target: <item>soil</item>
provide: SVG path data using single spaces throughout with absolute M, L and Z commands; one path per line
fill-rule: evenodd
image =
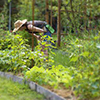
M 50 86 L 45 85 L 47 86 L 43 85 L 44 88 L 48 89 L 53 92 L 59 95 L 60 96 L 61 96 L 68 100 L 77 100 L 75 96 L 74 95 L 73 91 L 65 88 L 64 87 L 60 89 L 54 89 Z

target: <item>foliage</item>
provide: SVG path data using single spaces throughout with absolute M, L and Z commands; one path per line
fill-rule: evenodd
M 96 0 L 91 0 L 91 2 L 87 0 L 81 0 L 81 2 L 78 0 L 62 0 L 61 5 L 61 10 L 63 10 L 61 14 L 61 22 L 62 26 L 61 26 L 63 31 L 66 33 L 66 32 L 70 33 L 72 32 L 81 34 L 81 31 L 84 31 L 86 28 L 86 30 L 90 30 L 90 28 L 97 29 L 99 29 L 100 27 L 99 28 L 100 24 L 99 26 L 100 19 L 99 21 L 100 13 L 99 14 L 100 10 L 100 9 L 99 5 L 100 1 Z M 13 0 L 12 3 L 12 8 L 16 6 L 17 6 L 17 8 L 13 10 L 12 11 L 12 19 L 14 22 L 19 19 L 28 19 L 29 21 L 32 20 L 32 1 L 28 0 L 25 0 L 23 3 L 23 0 L 18 1 L 20 0 L 15 1 Z M 36 0 L 35 3 L 35 20 L 45 20 L 45 13 L 46 15 L 45 10 L 46 12 L 45 7 L 46 5 L 45 0 Z M 52 0 L 52 2 L 53 8 L 52 6 L 53 17 L 54 19 L 53 20 L 58 17 L 57 16 L 58 12 L 57 13 L 58 7 L 58 1 L 56 0 Z M 51 15 L 50 16 L 51 11 L 51 5 L 50 7 L 51 1 L 49 0 L 49 18 Z M 7 4 L 6 7 L 7 9 Z M 7 12 L 8 8 L 6 11 Z M 53 24 L 55 24 L 54 22 Z M 5 11 L 5 8 L 4 9 Z
M 33 56 L 34 57 L 35 65 L 33 66 L 36 66 L 41 67 L 41 66 L 45 68 L 49 67 L 54 61 L 52 56 L 50 54 L 54 55 L 56 53 L 52 52 L 53 47 L 54 48 L 57 48 L 55 47 L 51 44 L 55 42 L 52 40 L 51 41 L 51 37 L 44 35 L 44 37 L 42 33 L 40 33 L 41 37 L 41 39 L 42 40 L 38 41 L 38 45 L 35 47 L 35 51 L 33 52 L 34 53 L 29 56 L 32 57 Z
M 42 64 L 45 68 L 48 64 L 49 67 L 49 63 L 54 61 L 51 60 L 53 59 L 47 60 L 46 60 L 47 58 L 48 57 L 43 54 L 45 53 L 41 51 L 42 49 L 42 45 L 45 45 L 45 48 L 43 49 L 49 49 L 47 48 L 51 46 L 51 44 L 50 43 L 46 44 L 48 43 L 44 41 L 40 43 L 39 44 L 35 49 L 36 49 L 36 50 L 32 52 L 30 46 L 26 44 L 27 40 L 22 38 L 22 36 L 21 36 L 17 34 L 18 35 L 13 35 L 13 34 L 8 32 L 7 34 L 6 32 L 6 35 L 0 38 L 0 58 L 1 56 L 0 63 L 0 69 L 10 71 L 8 70 L 17 72 L 25 70 L 27 70 L 30 66 L 31 68 L 32 60 L 34 60 L 34 63 L 32 67 L 35 65 L 38 66 L 42 66 Z M 49 37 L 48 42 L 50 39 Z M 44 38 L 46 37 L 41 37 Z M 50 56 L 49 57 L 50 59 Z
M 58 85 L 62 84 L 67 88 L 70 86 L 72 86 L 72 77 L 70 75 L 70 70 L 69 69 L 62 66 L 63 65 L 59 65 L 57 66 L 53 66 L 49 68 L 45 69 L 42 67 L 38 68 L 37 66 L 34 66 L 31 70 L 26 72 L 26 77 L 31 80 L 35 82 L 39 82 L 37 83 L 44 85 L 42 84 L 46 84 L 47 86 L 47 84 L 55 88 L 61 87 Z
M 73 79 L 73 85 L 75 89 L 75 94 L 80 95 L 81 99 L 85 99 L 85 98 L 89 100 L 91 98 L 99 97 L 100 87 L 99 83 L 100 81 L 99 75 L 100 67 L 99 65 L 100 61 L 99 52 L 100 54 L 100 32 L 98 35 L 94 35 L 92 34 L 89 36 L 84 36 L 81 38 L 79 38 L 74 36 L 70 36 L 70 35 L 66 37 L 64 41 L 63 39 L 62 51 L 56 51 L 56 56 L 54 56 L 55 62 L 53 63 L 57 65 L 61 64 L 67 67 L 71 68 L 73 75 L 72 73 Z M 63 55 L 62 57 L 60 56 Z
M 20 0 L 20 5 L 19 3 L 18 8 L 20 8 L 19 13 L 18 14 L 20 19 L 26 19 L 30 21 L 31 19 L 32 21 L 32 1 L 28 0 L 25 0 L 23 3 L 23 0 Z M 35 15 L 35 20 L 45 20 L 45 15 L 44 17 L 45 11 L 45 1 L 36 0 L 35 3 L 35 12 L 34 17 Z
M 62 5 L 61 9 L 66 11 L 64 12 L 63 12 L 61 16 L 62 16 L 62 24 L 64 27 L 65 31 L 69 31 L 70 34 L 70 30 L 75 33 L 79 32 L 77 33 L 81 34 L 80 30 L 81 32 L 81 30 L 84 31 L 85 29 L 89 30 L 90 28 L 94 29 L 96 25 L 96 28 L 99 28 L 99 20 L 100 12 L 99 14 L 100 9 L 99 5 L 100 1 L 97 0 L 93 1 L 95 0 L 91 0 L 91 2 L 87 0 L 80 0 L 82 1 L 77 0 L 73 1 L 75 0 L 64 0 L 62 1 Z
M 2 11 L 0 14 L 0 20 L 1 18 L 0 23 L 0 35 L 3 35 L 4 31 L 5 30 L 9 29 L 7 27 L 8 20 L 8 16 L 5 16 L 8 14 L 7 3 L 5 3 Z
M 32 80 L 33 81 L 37 82 L 40 84 L 44 85 L 49 85 L 55 88 L 60 88 L 60 84 L 63 84 L 63 87 L 69 88 L 70 86 L 73 88 L 74 92 L 75 95 L 79 97 L 80 100 L 84 100 L 86 99 L 90 100 L 95 98 L 100 97 L 100 84 L 99 86 L 100 80 L 99 76 L 100 70 L 100 65 L 99 67 L 100 61 L 99 55 L 100 43 L 100 36 L 99 34 L 97 35 L 90 35 L 89 39 L 88 41 L 87 35 L 85 38 L 85 36 L 81 38 L 76 38 L 71 36 L 67 36 L 67 40 L 66 38 L 65 41 L 66 45 L 64 44 L 65 47 L 60 51 L 58 52 L 64 53 L 61 60 L 61 56 L 62 55 L 54 55 L 54 60 L 52 64 L 51 64 L 52 66 L 46 69 L 42 68 L 44 67 L 42 65 L 39 69 L 37 66 L 33 66 L 35 67 L 29 70 L 31 71 L 26 72 L 26 77 Z M 62 63 L 60 62 L 68 62 L 64 64 L 67 66 L 58 65 Z M 54 63 L 55 64 L 57 63 L 58 63 L 55 67 Z M 62 51 L 63 49 L 64 51 L 64 52 Z M 57 62 L 55 63 L 55 60 Z M 57 54 L 57 49 L 56 52 Z M 57 59 L 59 59 L 60 57 L 60 60 Z
M 22 70 L 27 68 L 27 66 L 30 66 L 30 62 L 31 63 L 29 59 L 28 59 L 29 57 L 27 56 L 30 51 L 31 53 L 31 50 L 27 48 L 29 48 L 29 47 L 26 43 L 25 45 L 25 41 L 26 41 L 28 40 L 23 40 L 21 36 L 19 35 L 13 35 L 13 34 L 8 32 L 7 34 L 6 32 L 6 35 L 0 39 L 1 44 L 0 47 L 1 51 L 0 49 L 0 59 L 1 57 L 0 62 L 0 68 L 4 69 L 2 70 L 8 70 L 6 71 L 10 70 L 13 71 L 11 70 L 16 71 L 22 71 Z
M 27 39 L 28 40 L 27 43 L 28 45 L 32 46 L 32 35 L 26 31 L 24 29 L 23 31 L 19 31 L 15 33 L 18 34 L 21 36 L 22 36 L 23 39 Z M 37 46 L 37 40 L 34 36 L 34 46 Z
M 99 76 L 100 70 L 100 60 L 99 56 L 100 50 L 100 36 L 99 32 L 98 35 L 90 35 L 88 38 L 87 36 L 79 37 L 79 38 L 74 36 L 74 37 L 69 35 L 67 38 L 63 39 L 63 44 L 60 52 L 65 54 L 64 55 L 61 60 L 61 58 L 60 55 L 55 54 L 59 51 L 55 50 L 56 49 L 52 50 L 51 39 L 50 37 L 46 38 L 46 36 L 44 36 L 40 39 L 42 39 L 42 42 L 40 41 L 35 49 L 36 50 L 32 52 L 29 46 L 26 44 L 27 40 L 23 40 L 23 38 L 19 35 L 12 35 L 14 34 L 8 32 L 5 36 L 1 37 L 0 42 L 1 42 L 0 45 L 0 69 L 13 71 L 17 72 L 22 71 L 27 71 L 26 74 L 26 78 L 31 79 L 31 80 L 43 85 L 49 85 L 55 88 L 63 88 L 59 86 L 62 86 L 68 88 L 72 87 L 74 91 L 74 92 L 81 100 L 93 98 L 93 99 L 100 96 L 99 94 L 100 90 L 100 84 L 99 86 L 100 80 Z M 46 56 L 45 57 L 44 50 L 48 50 L 49 54 L 50 55 Z M 31 60 L 34 60 L 34 67 L 31 68 Z M 63 61 L 63 62 L 67 62 L 64 66 L 59 63 Z M 42 45 L 46 46 L 45 47 L 43 51 L 42 50 Z M 57 57 L 59 57 L 60 59 L 58 65 L 57 62 L 58 62 Z M 54 54 L 53 50 L 54 51 L 56 52 Z M 46 41 L 43 40 L 45 39 Z M 64 49 L 63 47 L 64 44 Z M 28 68 L 30 67 L 31 69 Z M 52 55 L 53 53 L 53 57 Z M 56 64 L 55 62 L 56 60 Z
M 93 100 L 97 97 L 100 97 L 100 80 L 99 76 L 100 70 L 100 34 L 98 31 L 100 27 L 99 23 L 100 9 L 99 5 L 100 1 L 96 0 L 91 0 L 91 2 L 88 0 L 62 0 L 61 6 L 62 4 L 61 10 L 65 10 L 66 11 L 61 13 L 61 22 L 64 33 L 68 32 L 69 34 L 71 33 L 75 33 L 75 34 L 69 35 L 66 37 L 61 37 L 61 42 L 62 48 L 61 46 L 60 50 L 55 50 L 53 46 L 52 48 L 51 38 L 49 36 L 47 39 L 44 35 L 42 38 L 42 41 L 38 42 L 38 44 L 32 52 L 31 49 L 29 45 L 26 44 L 31 44 L 31 39 L 31 35 L 28 34 L 23 31 L 24 32 L 19 32 L 19 35 L 14 35 L 11 33 L 5 31 L 7 26 L 7 20 L 9 18 L 4 16 L 8 13 L 7 8 L 4 8 L 4 10 L 0 16 L 2 19 L 0 22 L 1 23 L 0 28 L 0 37 L 1 35 L 0 42 L 0 70 L 4 70 L 17 72 L 26 71 L 26 77 L 31 80 L 44 85 L 49 85 L 55 88 L 62 88 L 59 86 L 63 85 L 62 86 L 67 88 L 72 87 L 74 91 L 74 93 L 80 100 L 84 100 L 88 99 L 89 100 L 93 99 Z M 19 3 L 18 8 L 22 8 L 19 11 L 18 15 L 17 15 L 19 19 L 25 19 L 32 20 L 32 2 L 28 0 L 24 1 L 20 0 L 20 5 Z M 35 4 L 35 19 L 41 20 L 45 20 L 44 13 L 45 15 L 45 0 L 37 0 Z M 54 17 L 57 17 L 57 13 L 59 12 L 54 11 L 58 9 L 58 7 L 57 0 L 53 0 L 53 8 L 54 12 L 53 13 Z M 49 56 L 45 56 L 45 51 L 48 51 Z M 30 40 L 30 41 L 27 41 L 26 38 Z M 73 35 L 78 35 L 76 36 L 71 36 Z M 45 43 L 45 38 L 46 38 L 46 42 Z M 33 65 L 30 64 L 33 62 Z M 16 18 L 13 19 L 16 20 Z M 92 30 L 89 29 L 92 28 Z M 50 5 L 49 8 L 50 10 Z

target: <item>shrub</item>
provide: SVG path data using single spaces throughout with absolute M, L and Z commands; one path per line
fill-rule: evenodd
M 29 45 L 28 45 L 24 43 L 28 40 L 23 40 L 21 36 L 19 35 L 14 35 L 11 33 L 7 32 L 5 36 L 3 36 L 0 40 L 1 43 L 0 48 L 0 59 L 1 57 L 0 62 L 0 68 L 4 70 L 12 70 L 10 71 L 15 70 L 19 70 L 17 71 L 22 70 L 26 68 L 28 67 L 26 66 L 30 66 L 31 63 L 29 59 L 28 60 L 29 56 L 28 58 L 28 53 L 32 52 L 31 51 L 29 48 Z
M 62 66 L 63 65 L 59 65 L 57 66 L 52 66 L 49 68 L 45 69 L 42 67 L 38 68 L 37 66 L 34 66 L 31 70 L 26 72 L 26 78 L 27 78 L 35 82 L 39 82 L 38 83 L 43 85 L 44 84 L 50 85 L 51 86 L 55 88 L 59 88 L 60 86 L 58 85 L 63 84 L 64 87 L 69 88 L 67 87 L 72 86 L 72 77 L 70 75 L 70 70 L 69 69 Z

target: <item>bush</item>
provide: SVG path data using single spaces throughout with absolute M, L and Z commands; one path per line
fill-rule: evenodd
M 100 33 L 97 34 L 99 35 L 95 34 L 97 35 L 90 34 L 88 37 L 87 35 L 81 38 L 70 36 L 66 36 L 68 37 L 64 39 L 63 44 L 64 42 L 64 48 L 63 46 L 61 52 L 59 51 L 56 52 L 57 55 L 55 56 L 54 57 L 55 61 L 54 64 L 59 65 L 59 63 L 65 62 L 67 62 L 62 64 L 67 68 L 68 67 L 69 67 L 72 73 L 73 80 L 73 84 L 74 90 L 76 95 L 80 97 L 80 100 L 91 100 L 97 97 L 100 97 L 100 84 L 99 86 L 100 80 L 99 76 L 100 70 L 100 56 L 99 58 L 100 52 Z M 63 55 L 62 57 L 61 55 L 62 53 Z M 58 55 L 59 53 L 60 55 Z
M 11 70 L 16 71 L 14 70 L 19 71 L 27 68 L 28 65 L 29 67 L 31 63 L 29 59 L 27 58 L 29 58 L 28 55 L 31 51 L 29 48 L 29 45 L 28 45 L 24 43 L 28 40 L 23 40 L 23 38 L 19 35 L 14 35 L 11 33 L 7 32 L 5 36 L 3 36 L 0 40 L 1 43 L 0 48 L 0 59 L 1 57 L 0 62 L 0 69 L 5 70 L 9 70 L 13 71 Z
M 32 52 L 30 46 L 26 43 L 28 42 L 27 40 L 22 38 L 22 36 L 21 36 L 17 34 L 18 35 L 14 35 L 11 33 L 7 32 L 6 35 L 1 37 L 0 40 L 1 43 L 0 48 L 0 69 L 10 71 L 8 70 L 18 72 L 20 71 L 27 70 L 35 65 L 39 67 L 42 66 L 47 67 L 45 66 L 52 62 L 52 59 L 51 59 L 47 61 L 46 60 L 48 56 L 46 56 L 45 57 L 44 52 L 41 51 L 42 47 L 41 45 L 45 45 L 45 48 L 43 49 L 48 49 L 49 46 L 49 49 L 51 45 L 50 43 L 48 44 L 44 41 L 40 43 L 39 44 L 35 49 L 36 50 Z M 34 63 L 32 66 L 32 59 Z M 50 56 L 49 57 L 50 59 Z
M 44 84 L 49 85 L 55 88 L 60 88 L 60 86 L 58 85 L 63 84 L 64 87 L 69 88 L 67 87 L 72 86 L 72 77 L 70 75 L 70 70 L 69 69 L 62 66 L 63 65 L 57 65 L 59 66 L 54 66 L 50 67 L 50 70 L 49 68 L 45 69 L 42 67 L 38 68 L 37 66 L 34 66 L 31 70 L 26 72 L 26 78 L 30 79 L 35 82 L 39 82 L 38 83 L 43 85 Z

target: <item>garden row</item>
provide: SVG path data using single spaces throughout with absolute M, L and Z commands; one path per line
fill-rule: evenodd
M 54 91 L 58 90 L 67 91 L 71 91 L 70 93 L 75 95 L 78 99 L 89 100 L 100 97 L 100 84 L 99 86 L 100 80 L 99 74 L 100 72 L 100 56 L 99 58 L 100 50 L 100 34 L 96 35 L 88 35 L 90 36 L 85 35 L 82 37 L 78 37 L 74 36 L 74 37 L 70 35 L 66 37 L 63 37 L 62 46 L 63 47 L 58 50 L 59 49 L 54 49 L 52 48 L 50 43 L 48 44 L 44 42 L 38 44 L 38 45 L 32 53 L 30 46 L 26 43 L 28 42 L 27 40 L 22 38 L 22 36 L 18 35 L 14 35 L 11 33 L 7 32 L 5 36 L 3 35 L 0 39 L 0 70 L 5 71 L 9 71 L 17 74 L 24 75 L 24 77 L 41 85 L 50 88 Z M 46 57 L 45 56 L 43 52 L 41 52 L 41 44 L 45 45 L 45 49 L 49 49 L 49 54 L 48 58 Z M 32 61 L 34 61 L 33 68 L 32 65 Z M 65 98 L 68 95 L 64 95 Z M 49 42 L 49 37 L 48 40 Z

